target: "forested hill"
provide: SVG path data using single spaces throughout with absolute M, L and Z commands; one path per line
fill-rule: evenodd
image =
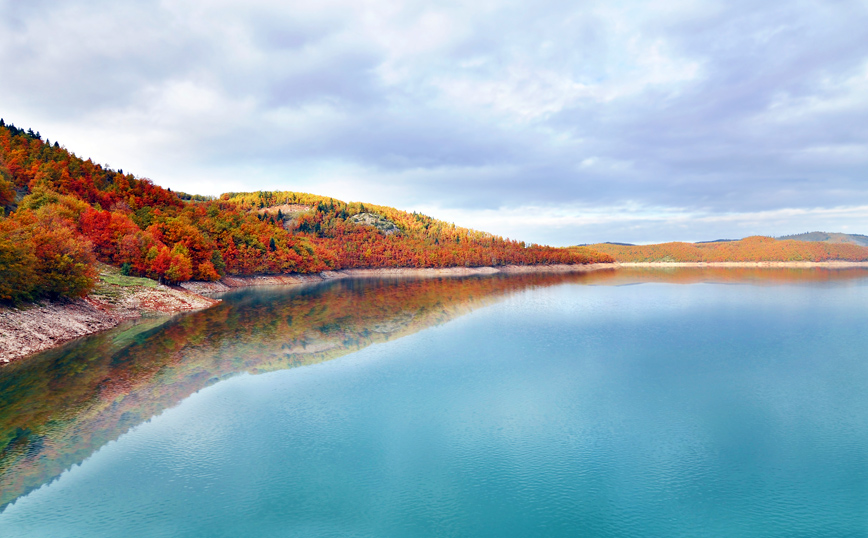
M 844 244 L 848 243 L 863 246 L 868 246 L 868 236 L 860 234 L 832 233 L 821 232 L 807 232 L 802 234 L 798 234 L 779 237 L 780 240 L 791 240 L 811 242 L 822 242 L 840 244 Z
M 587 247 L 610 255 L 620 262 L 732 262 L 807 261 L 812 262 L 843 261 L 868 262 L 868 247 L 847 243 L 811 242 L 792 240 L 777 240 L 770 237 L 754 236 L 737 241 L 725 241 L 702 243 L 690 243 L 676 242 L 648 245 L 628 245 L 607 243 L 592 245 Z
M 144 276 L 171 283 L 189 280 L 216 280 L 225 275 L 304 273 L 343 268 L 430 267 L 609 262 L 612 257 L 587 249 L 563 249 L 523 243 L 455 226 L 427 216 L 369 204 L 349 203 L 311 194 L 288 192 L 228 193 L 217 199 L 174 192 L 119 170 L 113 170 L 78 157 L 58 144 L 43 140 L 38 132 L 19 129 L 0 120 L 0 281 L 0 301 L 17 302 L 41 298 L 74 297 L 86 294 L 95 282 L 97 261 L 120 267 L 126 275 Z

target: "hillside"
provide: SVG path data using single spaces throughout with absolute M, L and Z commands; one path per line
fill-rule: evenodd
M 861 262 L 868 261 L 868 247 L 845 243 L 812 242 L 789 240 L 778 240 L 768 237 L 754 236 L 737 241 L 730 241 L 703 243 L 687 243 L 677 242 L 649 245 L 621 245 L 606 243 L 591 245 L 588 248 L 611 255 L 617 262 L 753 262 L 796 261 L 822 262 L 831 261 L 848 261 Z
M 308 273 L 348 268 L 434 267 L 549 264 L 579 264 L 611 261 L 610 256 L 587 249 L 565 249 L 528 244 L 460 227 L 423 215 L 371 204 L 349 203 L 322 196 L 293 192 L 227 193 L 218 199 L 172 192 L 144 179 L 82 159 L 54 142 L 44 141 L 38 132 L 26 131 L 0 121 L 0 205 L 4 209 L 0 224 L 0 301 L 16 303 L 42 298 L 81 297 L 96 283 L 98 261 L 120 268 L 124 275 L 149 277 L 170 284 L 190 280 L 214 281 L 226 275 Z
M 861 246 L 868 246 L 868 236 L 859 234 L 832 233 L 822 232 L 807 232 L 807 233 L 784 236 L 777 238 L 781 240 L 791 240 L 811 242 L 823 242 L 839 244 L 853 244 Z

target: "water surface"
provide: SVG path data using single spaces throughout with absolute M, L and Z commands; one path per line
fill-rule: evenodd
M 868 536 L 868 367 L 865 363 L 868 280 L 862 271 L 682 270 L 674 271 L 612 271 L 595 275 L 503 277 L 417 281 L 345 281 L 303 289 L 246 290 L 226 297 L 220 307 L 166 321 L 123 327 L 0 370 L 0 492 L 0 536 Z

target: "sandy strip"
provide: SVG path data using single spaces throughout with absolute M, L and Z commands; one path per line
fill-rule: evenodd
M 868 267 L 868 262 L 832 261 L 821 262 L 799 261 L 761 261 L 759 262 L 623 262 L 615 265 L 622 267 L 628 268 L 633 267 L 656 267 L 660 268 L 683 267 L 727 267 L 731 268 L 744 267 L 789 268 L 856 268 L 860 267 L 864 268 Z

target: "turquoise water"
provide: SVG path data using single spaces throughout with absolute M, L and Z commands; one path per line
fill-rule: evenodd
M 250 375 L 184 374 L 203 382 L 189 395 L 183 394 L 118 437 L 81 454 L 84 460 L 6 506 L 0 516 L 0 537 L 170 537 L 659 536 L 868 536 L 868 279 L 784 282 L 775 285 L 647 282 L 631 286 L 595 285 L 578 277 L 571 281 L 531 282 L 496 293 L 480 291 L 459 310 L 389 338 L 358 344 L 333 360 Z M 194 350 L 234 357 L 234 346 L 254 354 L 243 334 L 208 345 L 186 334 L 174 347 L 159 339 L 219 319 L 245 319 L 257 334 L 276 324 L 267 314 L 292 301 L 318 313 L 318 294 L 352 297 L 354 304 L 401 292 L 402 283 L 347 283 L 305 291 L 250 291 L 226 298 L 221 312 L 186 317 L 136 335 L 134 343 L 111 348 L 113 366 L 129 359 L 140 345 L 153 357 L 156 347 L 179 357 L 150 377 L 146 389 L 156 394 L 175 384 Z M 81 419 L 86 413 L 107 417 L 135 394 L 111 392 L 81 408 L 68 439 L 76 440 L 109 419 Z M 29 446 L 47 459 L 64 451 L 45 434 Z M 337 312 L 319 325 L 318 334 L 339 329 L 342 317 Z M 396 321 L 376 318 L 355 334 Z M 46 357 L 43 377 L 62 359 Z M 266 340 L 281 341 L 287 329 L 275 329 Z M 435 283 L 424 290 L 437 296 Z M 51 417 L 51 424 L 73 418 Z

